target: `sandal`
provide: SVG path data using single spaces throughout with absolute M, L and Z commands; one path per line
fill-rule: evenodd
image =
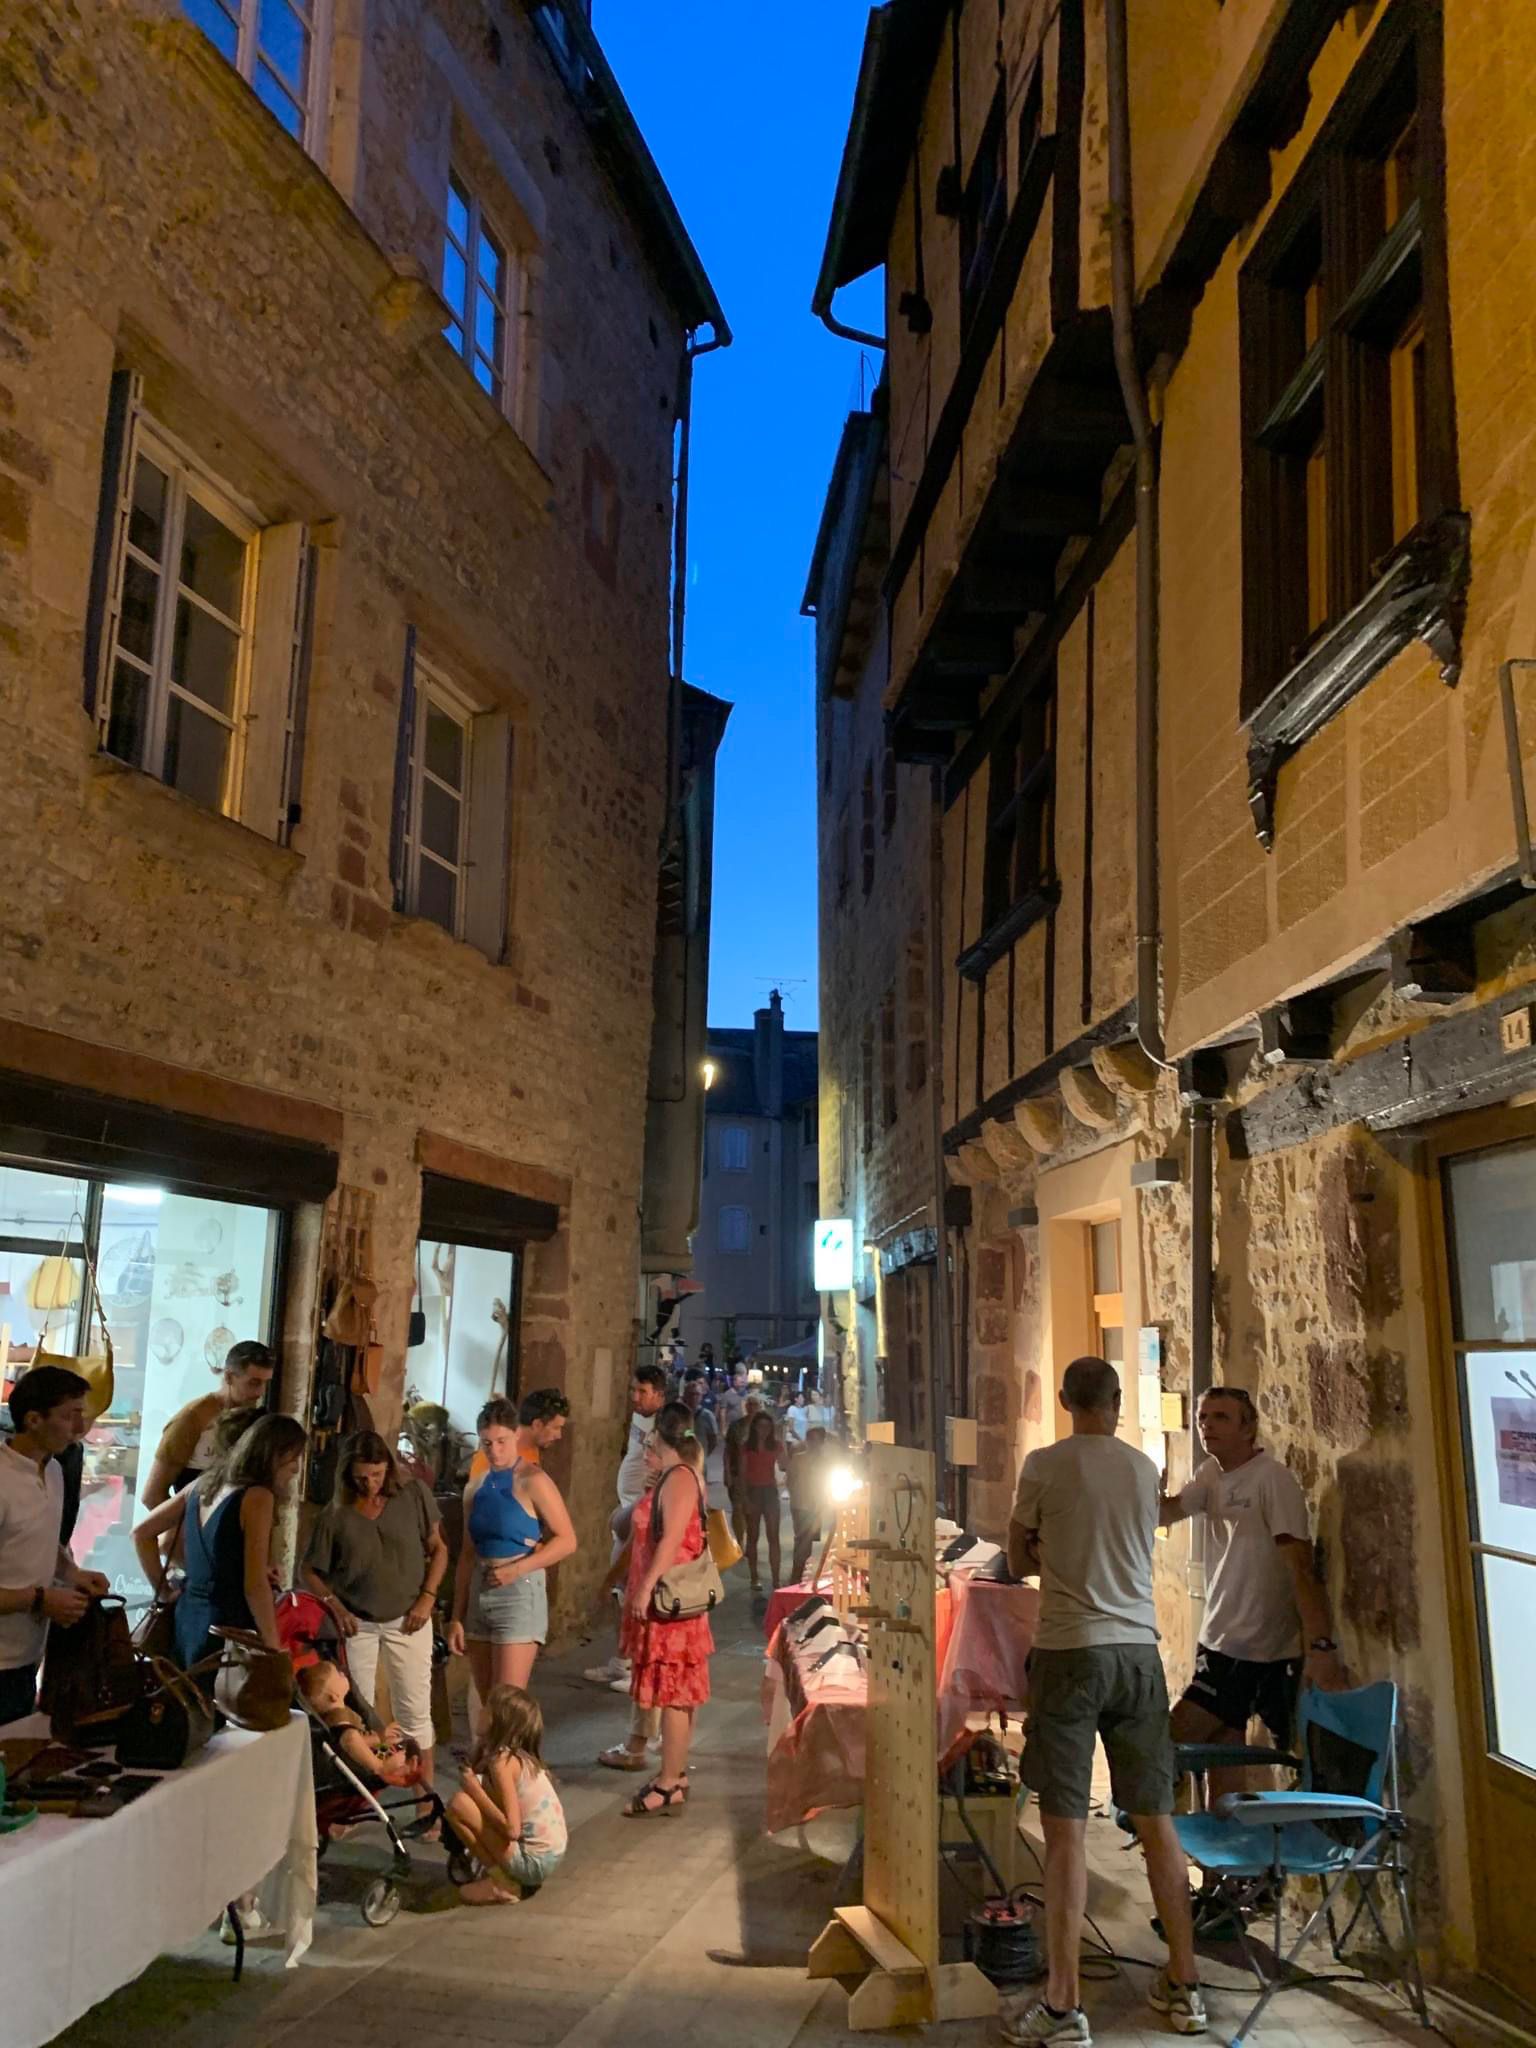
M 664 1787 L 653 1781 L 639 1791 L 622 1809 L 623 1817 L 643 1818 L 669 1816 L 681 1810 L 686 1798 L 686 1785 Z M 654 1806 L 646 1804 L 653 1794 L 662 1802 Z
M 601 1766 L 616 1770 L 631 1772 L 643 1771 L 649 1765 L 645 1750 L 637 1752 L 620 1742 L 603 1750 L 597 1756 L 597 1763 Z

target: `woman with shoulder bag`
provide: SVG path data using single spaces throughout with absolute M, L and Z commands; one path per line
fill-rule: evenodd
M 173 1610 L 176 1658 L 184 1670 L 222 1650 L 214 1629 L 252 1630 L 269 1649 L 282 1650 L 269 1571 L 271 1542 L 276 1506 L 299 1474 L 308 1440 L 303 1425 L 288 1415 L 268 1414 L 245 1431 L 223 1462 L 209 1470 L 192 1486 L 153 1509 L 132 1532 L 141 1567 L 162 1600 L 166 1592 L 166 1561 L 180 1534 L 184 1547 L 186 1578 Z M 163 1556 L 161 1539 L 169 1539 Z
M 627 1817 L 648 1817 L 679 1812 L 687 1796 L 688 1758 L 696 1709 L 710 1698 L 709 1661 L 715 1647 L 707 1610 L 666 1619 L 657 1611 L 656 1596 L 667 1575 L 704 1557 L 706 1548 L 702 1451 L 688 1406 L 674 1401 L 659 1412 L 646 1447 L 647 1464 L 655 1475 L 654 1486 L 634 1509 L 632 1553 L 620 1649 L 631 1661 L 631 1696 L 639 1706 L 661 1708 L 662 1756 L 658 1774 L 622 1809 Z
M 404 1476 L 384 1439 L 372 1430 L 356 1432 L 343 1447 L 338 1474 L 339 1499 L 318 1518 L 305 1556 L 303 1580 L 325 1602 L 347 1644 L 348 1671 L 358 1691 L 376 1708 L 376 1673 L 383 1664 L 394 1722 L 421 1748 L 421 1783 L 431 1785 L 435 1737 L 431 1708 L 433 1637 L 431 1621 L 449 1556 L 437 1504 L 422 1481 Z

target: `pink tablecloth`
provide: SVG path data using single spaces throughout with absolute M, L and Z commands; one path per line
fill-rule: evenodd
M 768 1648 L 763 1702 L 769 1735 L 766 1824 L 770 1832 L 805 1821 L 826 1808 L 861 1804 L 864 1769 L 864 1680 L 851 1683 L 839 1658 L 835 1679 L 807 1698 L 776 1624 Z M 1035 1632 L 1040 1597 L 1035 1587 L 1004 1585 L 955 1573 L 938 1597 L 938 1750 L 943 1765 L 963 1747 L 968 1717 L 977 1712 L 1021 1713 L 1028 1697 L 1025 1665 Z M 805 1587 L 780 1589 L 781 1615 L 792 1611 L 808 1592 Z

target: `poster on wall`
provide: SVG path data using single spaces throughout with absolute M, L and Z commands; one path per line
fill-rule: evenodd
M 1536 1509 L 1536 1402 L 1496 1396 L 1492 1400 L 1495 1453 L 1499 1498 L 1502 1505 Z

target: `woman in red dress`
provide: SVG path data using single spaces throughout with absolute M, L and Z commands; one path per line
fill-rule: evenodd
M 657 1776 L 639 1791 L 623 1810 L 629 1818 L 679 1813 L 687 1796 L 688 1760 L 695 1710 L 710 1697 L 708 1661 L 715 1647 L 707 1615 L 663 1621 L 652 1612 L 651 1601 L 657 1581 L 672 1566 L 700 1557 L 706 1543 L 702 1448 L 695 1433 L 693 1412 L 679 1401 L 660 1409 L 645 1451 L 655 1482 L 633 1512 L 633 1543 L 619 1650 L 631 1660 L 631 1695 L 638 1705 L 661 1709 L 662 1756 Z

